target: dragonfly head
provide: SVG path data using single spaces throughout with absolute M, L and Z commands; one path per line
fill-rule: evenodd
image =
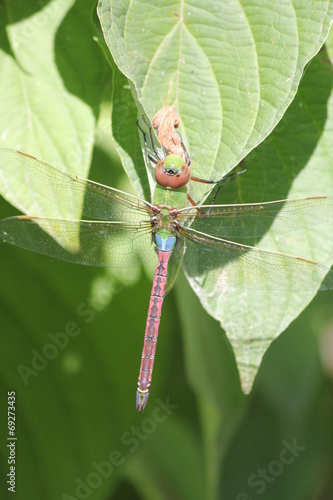
M 169 154 L 165 159 L 158 162 L 155 168 L 155 176 L 156 182 L 160 185 L 164 187 L 168 187 L 174 189 L 180 188 L 184 186 L 189 182 L 190 178 L 190 167 L 186 164 L 181 156 L 174 154 Z
M 178 155 L 174 154 L 169 154 L 171 155 L 166 156 L 165 161 L 164 159 L 163 165 L 165 172 L 169 175 L 175 175 L 179 173 L 182 169 L 184 162 L 182 157 Z

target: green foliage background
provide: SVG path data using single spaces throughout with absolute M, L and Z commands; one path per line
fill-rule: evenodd
M 332 401 L 332 357 L 328 348 L 333 326 L 332 293 L 321 294 L 300 314 L 311 297 L 294 302 L 289 298 L 254 296 L 255 305 L 245 307 L 243 297 L 230 297 L 220 318 L 214 304 L 202 303 L 224 325 L 232 340 L 241 338 L 238 361 L 251 340 L 249 324 L 258 322 L 258 313 L 263 323 L 277 310 L 274 334 L 266 336 L 244 375 L 251 382 L 267 346 L 293 319 L 297 318 L 271 346 L 264 357 L 250 397 L 243 394 L 233 352 L 218 322 L 208 315 L 182 274 L 165 302 L 151 397 L 144 415 L 134 412 L 135 392 L 153 267 L 125 274 L 79 267 L 58 262 L 2 244 L 0 250 L 0 304 L 1 332 L 0 371 L 1 498 L 11 498 L 5 480 L 8 472 L 6 438 L 7 391 L 16 390 L 17 466 L 17 499 L 190 498 L 298 500 L 330 498 L 333 460 Z M 132 189 L 118 159 L 119 154 L 133 186 L 140 195 L 150 196 L 135 123 L 138 105 L 151 116 L 161 106 L 170 81 L 166 76 L 156 88 L 156 72 L 174 73 L 173 63 L 177 58 L 177 32 L 171 29 L 182 2 L 132 2 L 131 16 L 125 16 L 129 2 L 101 2 L 99 9 L 104 32 L 116 65 L 103 41 L 92 0 L 42 2 L 22 0 L 0 2 L 0 135 L 3 147 L 18 148 L 84 176 L 126 190 Z M 263 201 L 288 196 L 332 193 L 331 95 L 332 91 L 332 36 L 316 56 L 327 34 L 332 17 L 332 2 L 308 2 L 307 13 L 302 2 L 276 4 L 243 0 L 237 7 L 230 1 L 225 9 L 227 44 L 230 50 L 209 54 L 226 59 L 223 76 L 225 87 L 230 89 L 221 108 L 216 106 L 219 94 L 212 77 L 201 85 L 182 72 L 182 89 L 188 80 L 196 91 L 188 102 L 189 92 L 177 95 L 186 139 L 195 169 L 205 168 L 205 176 L 229 170 L 242 158 L 249 172 L 223 194 L 225 201 Z M 73 322 L 81 332 L 24 382 L 17 367 L 32 367 L 32 358 L 51 343 L 49 334 L 64 332 Z M 205 72 L 205 57 L 197 55 L 196 39 L 189 36 L 191 24 L 185 14 L 198 8 L 202 15 L 197 40 L 213 28 L 220 2 L 209 2 L 216 16 L 210 17 L 199 0 L 182 9 L 188 32 L 183 39 L 187 50 L 197 56 L 192 63 Z M 312 254 L 330 263 L 332 232 L 325 226 L 305 236 Z M 303 448 L 295 460 L 276 469 L 286 442 Z M 247 19 L 253 19 L 253 45 L 246 45 L 240 36 Z M 260 43 L 264 28 L 272 25 L 279 35 L 269 47 Z M 262 83 L 263 113 L 248 114 L 248 102 L 260 109 L 257 84 Z M 134 58 L 132 49 L 142 50 L 141 56 L 153 61 L 148 70 Z M 287 72 L 285 78 L 273 78 L 264 70 L 266 66 Z M 2 200 L 1 218 L 14 214 L 14 208 Z M 268 470 L 269 479 L 253 486 L 263 469 Z M 298 25 L 289 18 L 291 6 L 298 12 Z M 225 129 L 217 133 L 223 107 Z M 130 77 L 134 98 L 120 68 Z M 103 473 L 95 473 L 102 462 L 110 464 Z M 167 400 L 174 406 L 167 413 L 162 407 Z M 115 22 L 109 26 L 111 3 Z M 258 81 L 255 70 L 257 62 L 262 74 Z M 150 37 L 139 37 L 144 26 Z M 315 56 L 301 80 L 303 68 Z M 243 135 L 237 135 L 239 123 L 243 123 Z M 175 38 L 162 38 L 169 29 Z M 231 331 L 237 317 L 239 330 Z M 155 55 L 155 45 L 164 49 Z M 111 132 L 117 142 L 111 147 Z M 110 120 L 112 94 L 112 131 Z

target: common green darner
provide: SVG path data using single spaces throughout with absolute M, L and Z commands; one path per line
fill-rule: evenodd
M 190 161 L 184 146 L 182 155 L 168 154 L 164 157 L 154 148 L 155 156 L 146 152 L 155 165 L 156 186 L 151 203 L 128 193 L 75 176 L 19 151 L 8 149 L 0 149 L 0 173 L 9 182 L 13 178 L 27 188 L 31 197 L 41 203 L 46 200 L 60 208 L 61 217 L 51 217 L 24 215 L 7 218 L 0 221 L 0 239 L 23 248 L 68 261 L 85 265 L 121 267 L 140 264 L 153 258 L 155 247 L 158 259 L 150 298 L 136 398 L 136 409 L 143 412 L 148 399 L 163 301 L 166 291 L 171 287 L 183 257 L 192 276 L 214 281 L 226 286 L 272 290 L 324 290 L 333 288 L 333 272 L 325 266 L 303 258 L 257 248 L 233 241 L 251 237 L 258 238 L 264 236 L 274 222 L 274 232 L 283 233 L 327 221 L 332 218 L 333 198 L 323 196 L 242 205 L 194 205 L 187 191 L 190 181 L 206 182 L 191 176 Z M 84 220 L 77 218 L 78 207 L 82 209 Z

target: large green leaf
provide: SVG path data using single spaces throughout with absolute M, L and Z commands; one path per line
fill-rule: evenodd
M 267 141 L 244 161 L 249 172 L 238 180 L 236 201 L 266 201 L 273 198 L 282 199 L 288 196 L 297 198 L 308 195 L 333 194 L 332 147 L 332 74 L 327 54 L 323 52 L 317 56 L 304 76 L 295 99 L 282 121 Z M 221 321 L 233 346 L 240 369 L 243 389 L 249 391 L 265 350 L 276 336 L 284 330 L 309 302 L 313 298 L 314 292 L 292 292 L 284 293 L 276 291 L 269 293 L 258 290 L 245 290 L 226 288 L 221 291 L 221 286 L 206 283 L 200 288 L 196 280 L 190 279 L 205 308 L 215 317 Z M 330 266 L 333 259 L 332 223 L 321 224 L 317 226 L 311 229 L 297 231 L 288 235 L 274 235 L 274 223 L 271 231 L 260 242 L 260 246 L 309 258 Z M 222 201 L 234 201 L 233 193 L 226 190 Z M 320 90 L 315 90 L 320 81 Z M 192 270 L 188 269 L 189 276 Z
M 331 177 L 327 165 L 331 160 L 330 143 L 329 100 L 331 85 L 330 70 L 326 62 L 318 60 L 305 76 L 300 92 L 296 94 L 305 67 L 325 41 L 333 15 L 333 2 L 315 2 L 304 7 L 303 2 L 261 2 L 251 1 L 222 3 L 218 2 L 126 2 L 101 0 L 98 10 L 106 42 L 117 66 L 130 80 L 135 100 L 145 109 L 150 118 L 163 105 L 174 105 L 181 115 L 183 136 L 190 153 L 194 176 L 217 179 L 237 164 L 273 130 L 296 95 L 296 99 L 284 121 L 266 143 L 245 160 L 249 173 L 236 181 L 237 190 L 226 190 L 225 200 L 232 202 L 252 202 L 332 193 Z M 221 288 L 220 283 L 204 283 L 192 278 L 193 272 L 185 256 L 185 267 L 191 283 L 204 306 L 225 328 L 235 351 L 244 391 L 249 392 L 263 354 L 271 342 L 299 313 L 313 297 L 313 293 L 253 292 Z M 330 265 L 332 261 L 332 243 L 326 236 L 329 227 L 322 225 L 315 229 L 277 240 L 268 232 L 259 245 L 318 260 Z M 193 183 L 190 188 L 192 198 L 200 200 L 206 189 Z M 134 185 L 139 172 L 132 168 L 130 173 Z M 320 96 L 315 95 L 316 84 Z
M 142 105 L 150 118 L 164 105 L 174 104 L 182 119 L 182 132 L 192 160 L 194 174 L 206 178 L 217 178 L 232 168 L 268 134 L 278 122 L 294 97 L 304 68 L 325 40 L 332 17 L 332 3 L 324 1 L 313 3 L 305 9 L 301 2 L 264 2 L 250 1 L 222 3 L 218 1 L 204 2 L 199 0 L 190 2 L 142 1 L 132 2 L 101 0 L 98 10 L 106 42 L 117 66 L 134 83 L 135 97 Z M 199 199 L 202 192 L 198 186 L 192 186 L 194 199 Z

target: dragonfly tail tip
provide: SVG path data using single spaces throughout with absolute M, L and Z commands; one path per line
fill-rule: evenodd
M 138 389 L 136 393 L 136 410 L 139 411 L 144 411 L 144 410 L 146 406 L 149 394 L 149 391 L 141 391 Z

